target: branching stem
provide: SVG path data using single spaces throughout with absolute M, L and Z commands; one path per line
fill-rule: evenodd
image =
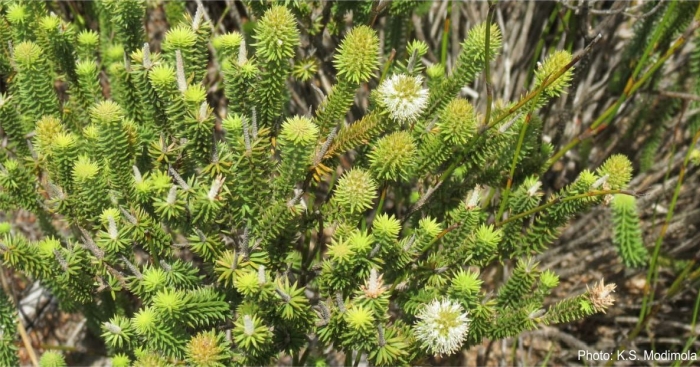
M 570 150 L 575 147 L 584 140 L 594 137 L 608 126 L 617 113 L 621 105 L 633 94 L 649 80 L 649 79 L 676 51 L 680 50 L 690 37 L 690 36 L 700 25 L 700 20 L 698 20 L 698 14 L 700 14 L 700 7 L 695 19 L 688 30 L 675 41 L 662 57 L 661 57 L 636 81 L 630 79 L 623 93 L 613 105 L 612 105 L 597 118 L 585 132 L 571 140 L 569 143 L 553 155 L 547 162 L 546 167 L 550 167 Z

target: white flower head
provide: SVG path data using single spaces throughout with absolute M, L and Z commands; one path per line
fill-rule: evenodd
M 392 118 L 400 122 L 415 121 L 428 105 L 428 90 L 422 87 L 423 81 L 422 77 L 402 74 L 396 74 L 384 81 L 379 88 L 380 97 L 382 101 L 386 106 Z
M 419 320 L 414 326 L 414 331 L 416 337 L 428 351 L 436 355 L 450 355 L 460 350 L 469 330 L 470 321 L 468 318 L 468 313 L 464 311 L 461 305 L 448 299 L 436 300 L 426 306 L 417 316 Z

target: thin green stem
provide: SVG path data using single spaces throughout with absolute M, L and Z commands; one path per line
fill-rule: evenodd
M 647 293 L 644 298 L 642 304 L 642 314 L 640 315 L 640 319 L 644 317 L 646 312 L 647 304 L 651 304 L 653 300 L 653 291 L 654 285 L 652 282 L 656 269 L 662 243 L 669 226 L 674 213 L 675 208 L 686 173 L 689 160 L 694 147 L 700 137 L 700 129 L 694 136 L 688 149 L 684 160 L 680 170 L 678 179 L 665 220 L 658 237 L 656 241 L 647 276 L 647 283 L 649 286 L 647 289 Z
M 552 156 L 547 162 L 546 167 L 550 167 L 569 151 L 585 140 L 595 136 L 607 127 L 617 113 L 621 105 L 633 94 L 646 83 L 646 82 L 668 59 L 686 43 L 693 31 L 700 27 L 700 23 L 697 19 L 700 12 L 700 8 L 696 15 L 696 19 L 688 30 L 676 40 L 663 56 L 656 61 L 635 83 L 630 79 L 626 89 L 616 102 L 603 112 L 591 125 L 584 133 L 574 138 L 566 145 Z
M 530 210 L 514 215 L 501 222 L 495 224 L 497 227 L 502 226 L 510 222 L 523 218 L 541 211 L 561 202 L 566 202 L 589 197 L 619 194 L 623 194 L 636 196 L 636 193 L 626 190 L 595 190 L 585 193 L 563 198 L 556 198 L 548 202 Z
M 495 13 L 496 7 L 494 2 L 489 2 L 489 8 L 487 18 L 485 34 L 485 44 L 484 51 L 485 55 L 484 62 L 484 70 L 486 93 L 487 102 L 486 103 L 486 110 L 484 120 L 486 125 L 489 122 L 491 114 L 493 99 L 493 93 L 491 81 L 490 56 L 490 50 L 491 26 Z
M 657 46 L 658 41 L 664 32 L 668 28 L 665 26 L 669 21 L 670 17 L 672 16 L 675 9 L 678 3 L 678 0 L 673 0 L 666 10 L 662 19 L 658 26 L 655 27 L 655 30 L 650 41 L 648 42 L 646 47 L 629 80 L 630 81 L 634 81 L 645 65 L 647 60 Z
M 530 92 L 518 101 L 515 105 L 504 112 L 487 125 L 483 127 L 479 133 L 481 135 L 494 126 L 503 121 L 533 99 L 581 60 L 581 58 L 592 50 L 592 48 L 602 37 L 602 35 L 598 35 L 584 50 L 582 53 L 572 58 L 572 60 L 555 73 L 551 75 L 548 79 L 535 89 Z
M 695 260 L 692 260 L 686 267 L 679 277 L 677 277 L 662 299 L 658 301 L 636 326 L 627 336 L 625 340 L 616 350 L 616 352 L 625 350 L 630 341 L 635 339 L 648 323 L 651 319 L 661 308 L 665 301 L 674 297 L 683 289 L 682 285 L 687 282 L 688 284 L 700 279 L 700 267 L 688 275 L 687 269 L 691 269 L 695 264 Z M 606 366 L 612 366 L 617 359 L 613 358 L 606 363 Z M 617 353 L 613 353 L 615 356 Z
M 512 160 L 508 178 L 505 190 L 503 192 L 503 197 L 500 204 L 498 212 L 496 216 L 496 221 L 499 221 L 506 209 L 513 182 L 515 171 L 524 140 L 536 103 L 540 96 L 536 96 L 533 100 L 531 107 L 521 127 L 519 138 L 514 155 Z
M 374 216 L 372 218 L 372 222 L 376 216 L 382 213 L 387 193 L 387 192 L 389 186 L 387 182 L 384 182 L 384 183 L 381 190 L 380 197 L 379 201 L 375 210 Z M 368 217 L 368 221 L 367 223 L 368 227 L 371 222 Z
M 361 360 L 362 356 L 363 353 L 360 351 L 358 351 L 354 362 L 353 365 L 353 367 L 358 367 Z
M 344 366 L 351 366 L 352 364 L 352 357 L 353 351 L 351 350 L 347 352 L 346 351 L 345 357 Z
M 449 41 L 450 18 L 449 17 L 450 11 L 451 13 L 452 1 L 448 5 L 448 9 L 447 16 L 444 22 L 444 26 L 443 31 L 441 42 L 441 61 L 442 65 L 447 65 L 447 57 Z
M 535 51 L 531 60 L 525 85 L 529 86 L 534 78 L 537 62 L 542 52 L 545 43 L 546 37 L 540 37 L 539 41 L 535 47 Z M 547 35 L 551 33 L 553 25 L 556 24 L 557 15 L 559 11 L 559 5 L 557 2 L 556 6 L 551 13 L 543 29 L 542 35 Z
M 681 353 L 685 353 L 689 351 L 691 346 L 694 344 L 698 337 L 697 329 L 696 328 L 698 316 L 700 312 L 700 292 L 698 292 L 695 303 L 692 318 L 690 327 L 691 333 L 687 340 Z M 676 360 L 673 366 L 676 367 L 680 366 L 681 360 Z
M 660 308 L 664 300 L 670 299 L 680 291 L 685 281 L 691 281 L 700 277 L 700 268 L 689 274 L 684 270 L 669 288 L 663 298 L 657 302 L 651 307 L 654 291 L 654 287 L 651 283 L 653 272 L 657 265 L 660 249 L 674 213 L 675 208 L 687 169 L 688 164 L 693 148 L 700 138 L 700 129 L 693 137 L 680 170 L 678 179 L 667 214 L 659 235 L 656 241 L 647 277 L 647 284 L 640 314 L 640 320 L 636 326 L 617 350 L 625 350 L 629 342 L 635 338 L 643 329 L 647 324 L 651 318 Z M 695 264 L 695 259 L 689 263 L 685 270 L 689 271 Z M 614 361 L 609 361 L 607 365 L 611 366 Z
M 382 71 L 378 84 L 381 85 L 384 80 L 385 80 L 386 76 L 392 65 L 396 55 L 396 50 L 394 49 L 393 48 Z

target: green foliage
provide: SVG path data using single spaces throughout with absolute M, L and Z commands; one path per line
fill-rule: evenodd
M 256 41 L 256 55 L 262 67 L 260 80 L 256 86 L 256 105 L 260 107 L 252 112 L 244 111 L 254 119 L 258 118 L 262 127 L 272 127 L 280 114 L 284 103 L 285 95 L 285 81 L 291 73 L 291 67 L 289 61 L 294 55 L 294 51 L 300 41 L 295 19 L 293 15 L 285 6 L 272 6 L 257 23 L 254 37 Z
M 42 355 L 39 361 L 39 367 L 66 367 L 67 365 L 65 361 L 64 357 L 60 352 L 52 351 L 45 351 Z
M 329 347 L 379 366 L 419 364 L 434 354 L 448 356 L 489 339 L 512 337 L 545 324 L 578 320 L 611 307 L 613 286 L 601 284 L 545 308 L 559 277 L 538 265 L 530 256 L 544 251 L 556 240 L 559 228 L 571 218 L 599 204 L 613 191 L 619 195 L 612 201 L 616 243 L 626 264 L 639 266 L 644 260 L 633 199 L 620 193 L 631 181 L 632 165 L 626 157 L 616 154 L 594 172 L 585 170 L 563 190 L 544 189 L 544 170 L 553 146 L 542 143 L 539 110 L 564 92 L 573 78 L 571 70 L 551 78 L 573 59 L 568 51 L 554 51 L 535 72 L 535 87 L 552 83 L 528 103 L 502 102 L 494 103 L 490 121 L 482 121 L 479 106 L 457 96 L 500 51 L 502 34 L 495 24 L 480 24 L 470 29 L 451 71 L 442 64 L 426 65 L 430 50 L 427 42 L 408 40 L 407 19 L 425 6 L 413 1 L 393 1 L 385 11 L 396 18 L 386 23 L 384 46 L 396 48 L 395 60 L 381 53 L 379 23 L 371 27 L 375 2 L 331 4 L 324 29 L 307 2 L 253 2 L 250 28 L 216 36 L 201 7 L 193 17 L 184 13 L 184 1 L 150 2 L 164 8 L 169 25 L 159 53 L 150 51 L 143 24 L 147 2 L 104 0 L 95 3 L 99 32 L 81 29 L 31 3 L 12 3 L 1 16 L 0 39 L 13 41 L 14 53 L 0 67 L 17 69 L 0 100 L 0 122 L 8 142 L 0 168 L 0 208 L 10 215 L 22 208 L 37 215 L 45 236 L 34 242 L 3 225 L 0 252 L 4 265 L 47 286 L 65 311 L 83 313 L 105 343 L 115 365 L 268 365 L 289 354 L 299 365 L 321 359 Z M 286 108 L 289 98 L 321 83 L 331 91 L 310 104 L 308 113 Z M 13 342 L 15 316 L 5 299 L 0 297 L 0 340 Z M 511 263 L 503 284 L 487 288 L 478 271 Z M 308 51 L 317 38 L 337 52 L 325 59 Z M 0 345 L 0 364 L 15 364 L 14 348 Z M 43 354 L 41 365 L 66 365 L 60 353 Z M 352 9 L 355 24 L 346 28 L 343 15 Z M 56 79 L 68 93 L 55 93 Z
M 312 161 L 315 145 L 318 138 L 318 127 L 309 119 L 301 117 L 294 117 L 287 120 L 282 126 L 279 138 L 280 153 L 282 161 L 279 167 L 279 175 L 275 183 L 277 194 L 283 197 L 291 196 L 291 192 L 296 182 L 303 180 L 308 168 Z
M 465 85 L 474 80 L 478 72 L 484 67 L 486 46 L 485 42 L 486 24 L 482 23 L 471 29 L 462 45 L 462 49 L 459 55 L 455 69 L 450 76 L 441 80 L 431 91 L 428 107 L 425 112 L 425 116 L 429 116 L 445 107 L 450 100 L 455 97 L 461 88 Z M 501 47 L 501 36 L 500 29 L 494 24 L 490 25 L 490 42 L 488 46 L 490 60 L 495 59 Z
M 27 121 L 34 122 L 47 115 L 58 117 L 59 109 L 58 101 L 53 87 L 54 81 L 52 70 L 46 58 L 42 57 L 43 49 L 38 45 L 30 41 L 26 41 L 16 45 L 14 49 L 14 60 L 17 66 L 18 71 L 17 80 L 19 92 L 19 108 L 22 115 Z
M 4 291 L 0 288 L 0 364 L 9 366 L 14 365 L 18 365 L 19 361 L 15 344 L 17 324 L 17 312 Z
M 321 134 L 326 135 L 335 125 L 346 126 L 341 123 L 354 101 L 354 95 L 360 83 L 368 80 L 378 66 L 379 41 L 375 31 L 368 27 L 361 26 L 352 29 L 345 37 L 341 43 L 334 59 L 334 64 L 338 70 L 338 82 L 333 88 L 330 95 L 326 97 L 317 111 L 316 121 L 321 130 Z
M 142 47 L 145 38 L 144 33 L 144 22 L 146 7 L 146 2 L 137 0 L 101 0 L 100 5 L 112 26 L 112 28 L 115 33 L 117 42 L 124 46 L 124 50 L 128 54 Z
M 643 266 L 646 262 L 649 254 L 644 246 L 636 205 L 636 199 L 632 196 L 618 194 L 613 197 L 612 204 L 613 236 L 613 242 L 617 247 L 624 264 L 630 267 L 636 267 Z

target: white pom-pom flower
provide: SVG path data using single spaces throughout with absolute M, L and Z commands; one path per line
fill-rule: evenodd
M 422 87 L 423 82 L 422 77 L 400 74 L 396 74 L 383 82 L 379 88 L 379 92 L 381 100 L 385 105 L 393 119 L 402 123 L 410 121 L 415 121 L 425 109 L 428 103 L 428 90 Z
M 470 320 L 468 317 L 468 313 L 464 311 L 461 305 L 448 299 L 437 300 L 437 299 L 428 304 L 417 316 L 419 321 L 414 325 L 414 332 L 416 337 L 427 350 L 436 355 L 450 355 L 460 350 L 462 345 L 465 340 L 469 330 Z

